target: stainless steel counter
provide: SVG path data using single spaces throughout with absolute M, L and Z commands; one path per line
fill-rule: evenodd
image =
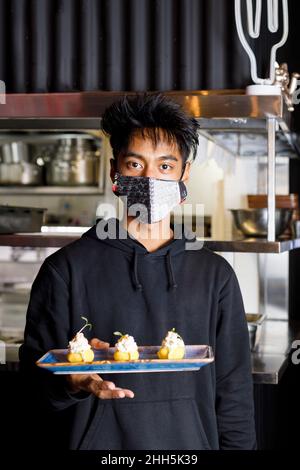
M 289 360 L 288 355 L 291 349 L 292 342 L 296 339 L 300 339 L 300 322 L 290 322 L 282 320 L 267 320 L 263 323 L 261 338 L 257 350 L 252 353 L 252 366 L 254 383 L 261 384 L 278 384 L 282 376 L 288 365 Z

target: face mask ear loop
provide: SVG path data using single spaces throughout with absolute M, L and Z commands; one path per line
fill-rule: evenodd
M 183 166 L 182 172 L 180 177 L 179 181 L 181 181 L 184 174 L 187 162 L 185 162 Z
M 118 166 L 117 161 L 115 158 L 113 161 L 113 166 L 115 173 L 114 179 L 119 178 L 117 177 L 122 175 L 121 174 L 118 169 Z

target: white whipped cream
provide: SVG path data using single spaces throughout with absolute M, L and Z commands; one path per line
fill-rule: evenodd
M 75 335 L 75 336 L 69 343 L 69 351 L 72 353 L 80 353 L 87 350 L 91 349 L 91 347 L 83 333 L 79 332 Z
M 138 347 L 133 337 L 128 335 L 125 335 L 119 339 L 115 346 L 118 351 L 123 352 L 131 353 L 137 351 L 138 349 Z
M 186 347 L 185 346 L 184 342 L 180 336 L 179 337 L 178 333 L 171 331 L 169 331 L 167 335 L 162 342 L 162 347 L 165 347 L 169 349 L 182 348 Z

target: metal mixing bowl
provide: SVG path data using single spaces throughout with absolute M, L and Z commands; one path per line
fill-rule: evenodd
M 260 208 L 258 209 L 231 209 L 236 227 L 247 237 L 267 237 L 268 215 L 267 208 Z M 275 208 L 275 232 L 277 237 L 281 235 L 284 232 L 291 222 L 293 211 L 292 209 L 283 209 Z
M 259 313 L 250 314 L 246 313 L 247 326 L 248 326 L 249 339 L 251 351 L 255 351 L 258 347 L 262 329 L 262 324 L 266 317 L 266 315 L 264 314 L 257 314 Z

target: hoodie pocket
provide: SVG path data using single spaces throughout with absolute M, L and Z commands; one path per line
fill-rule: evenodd
M 158 401 L 130 403 L 118 404 L 117 411 L 120 425 L 124 431 L 123 442 L 124 448 L 128 450 L 209 450 L 210 446 L 207 439 L 197 405 L 193 398 L 178 399 Z
M 194 409 L 195 417 L 196 418 L 198 422 L 199 432 L 202 438 L 202 440 L 204 444 L 204 450 L 211 450 L 211 447 L 208 441 L 207 436 L 205 432 L 201 417 L 199 411 L 197 403 L 196 403 L 195 399 L 192 399 L 192 405 Z
M 101 432 L 102 424 L 104 420 L 104 416 L 106 404 L 103 403 L 99 400 L 97 408 L 94 415 L 91 420 L 90 424 L 85 433 L 78 448 L 78 450 L 86 450 L 90 449 L 91 444 L 94 438 L 94 436 Z

